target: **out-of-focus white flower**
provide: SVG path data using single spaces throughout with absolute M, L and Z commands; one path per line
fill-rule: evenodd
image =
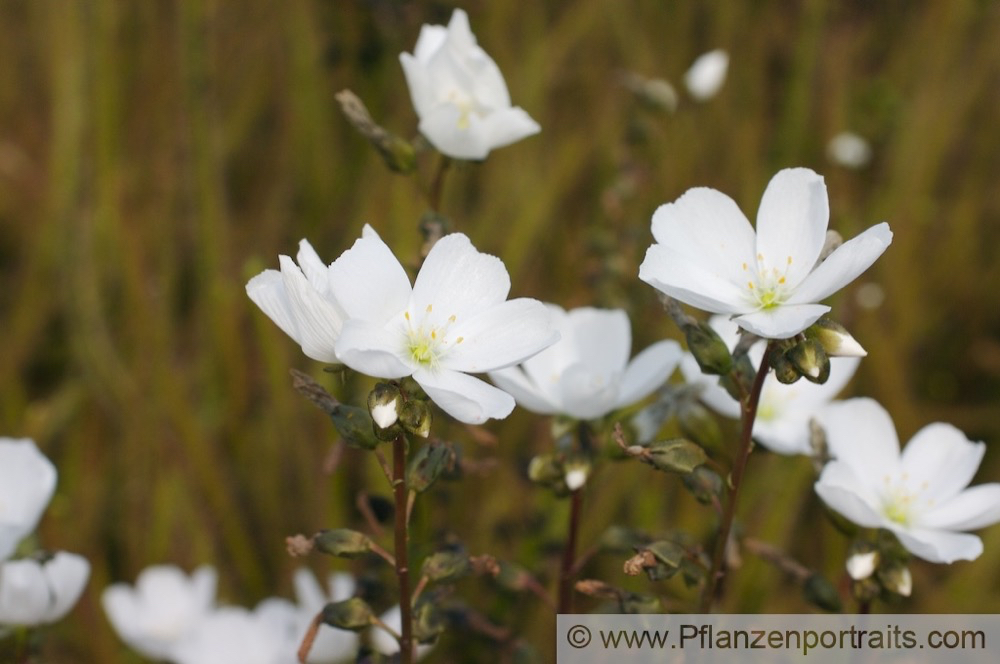
M 246 285 L 246 291 L 251 300 L 289 336 L 298 343 L 308 357 L 322 362 L 337 363 L 334 347 L 344 320 L 343 312 L 330 294 L 328 282 L 328 269 L 308 242 L 304 239 L 299 242 L 298 265 L 289 257 L 284 255 L 279 256 L 280 271 L 269 269 L 252 278 Z
M 714 97 L 721 88 L 726 78 L 729 62 L 729 55 L 725 50 L 717 49 L 703 54 L 698 57 L 684 75 L 684 83 L 692 97 L 699 101 L 704 101 Z
M 31 439 L 0 438 L 0 562 L 13 554 L 20 541 L 35 529 L 55 490 L 57 479 L 56 468 L 38 449 Z
M 202 566 L 189 576 L 174 565 L 150 566 L 140 573 L 134 587 L 119 582 L 105 589 L 102 595 L 102 602 L 106 615 L 121 639 L 144 656 L 156 659 L 171 659 L 177 648 L 214 609 L 217 575 L 213 567 Z
M 671 339 L 654 343 L 629 361 L 631 349 L 631 328 L 627 314 L 622 310 L 605 310 L 587 307 L 566 311 L 551 303 L 548 307 L 555 328 L 560 333 L 560 341 L 525 361 L 521 365 L 490 372 L 490 377 L 496 385 L 510 393 L 521 407 L 540 414 L 564 414 L 579 419 L 594 419 L 643 399 L 668 379 L 681 357 L 680 345 Z
M 827 146 L 827 153 L 830 160 L 839 165 L 853 169 L 857 169 L 867 165 L 871 158 L 872 152 L 870 145 L 863 137 L 851 132 L 842 132 L 831 139 Z
M 505 418 L 516 405 L 511 395 L 467 374 L 485 373 L 521 362 L 558 340 L 558 334 L 551 326 L 550 315 L 542 303 L 526 298 L 507 300 L 511 280 L 500 259 L 478 252 L 464 234 L 454 233 L 437 241 L 427 256 L 412 288 L 401 263 L 371 227 L 366 226 L 362 237 L 329 268 L 331 291 L 348 316 L 336 345 L 336 354 L 345 365 L 370 376 L 387 379 L 411 376 L 443 410 L 462 422 L 477 424 L 491 418 Z
M 825 243 L 829 216 L 827 193 L 823 178 L 807 168 L 784 169 L 773 177 L 764 194 L 758 211 L 756 231 L 730 197 L 710 188 L 692 188 L 673 203 L 660 206 L 653 215 L 652 230 L 656 242 L 648 250 L 639 272 L 640 279 L 679 301 L 713 313 L 734 315 L 739 326 L 767 339 L 791 338 L 819 319 L 830 307 L 818 303 L 856 278 L 880 256 L 893 239 L 887 223 L 880 223 L 838 247 L 821 262 L 817 262 Z
M 399 652 L 399 644 L 393 636 L 380 627 L 375 626 L 370 630 L 371 644 L 374 649 L 385 655 L 393 655 Z M 382 622 L 398 633 L 401 629 L 402 622 L 400 606 L 395 606 L 379 617 Z M 422 658 L 433 649 L 433 644 L 416 645 L 416 659 L 418 660 Z
M 753 433 L 753 438 L 772 451 L 782 454 L 811 454 L 809 430 L 809 421 L 820 413 L 846 385 L 855 373 L 860 361 L 858 357 L 832 357 L 830 375 L 824 384 L 816 384 L 802 379 L 792 384 L 783 384 L 771 373 L 765 378 L 760 397 Z M 723 416 L 739 419 L 741 415 L 739 402 L 718 384 L 718 377 L 702 374 L 693 356 L 687 353 L 681 361 L 681 369 L 687 383 L 701 386 L 701 401 Z M 730 349 L 738 342 L 738 325 L 721 315 L 710 318 L 709 323 Z M 764 350 L 763 344 L 757 343 L 749 350 L 748 355 L 755 368 L 760 366 Z
M 303 568 L 296 571 L 294 578 L 294 586 L 300 614 L 297 641 L 301 642 L 311 621 L 323 608 L 327 603 L 343 601 L 353 596 L 356 586 L 353 576 L 343 573 L 331 574 L 329 578 L 329 594 L 325 593 L 312 572 Z M 310 664 L 332 664 L 336 662 L 353 661 L 358 649 L 359 638 L 356 633 L 339 629 L 326 625 L 321 625 L 306 662 Z
M 27 558 L 0 563 L 0 625 L 33 626 L 54 622 L 62 618 L 77 602 L 88 580 L 90 569 L 89 561 L 79 555 L 65 552 L 58 552 L 44 559 Z
M 886 529 L 894 533 L 903 545 L 916 556 L 932 562 L 949 563 L 959 560 L 973 560 L 982 553 L 983 545 L 979 537 L 962 531 L 974 530 L 1000 521 L 1000 482 L 968 487 L 986 450 L 983 443 L 969 441 L 961 431 L 945 423 L 930 424 L 916 433 L 902 453 L 892 420 L 883 407 L 872 399 L 856 398 L 829 406 L 820 417 L 834 461 L 827 464 L 815 486 L 816 493 L 833 509 L 860 526 Z
M 202 618 L 190 634 L 179 643 L 172 656 L 176 664 L 295 664 L 298 645 L 294 639 L 298 626 L 298 613 L 294 605 L 285 600 L 272 599 L 264 601 L 253 613 L 241 607 L 224 607 L 216 609 Z
M 868 552 L 856 553 L 848 557 L 846 561 L 846 569 L 850 577 L 854 580 L 863 580 L 869 578 L 876 570 L 879 555 L 877 551 L 866 551 Z
M 413 54 L 401 53 L 400 59 L 416 112 L 420 119 L 419 130 L 440 153 L 460 159 L 480 160 L 485 158 L 492 149 L 502 147 L 539 132 L 540 126 L 520 107 L 512 107 L 509 93 L 503 76 L 493 59 L 479 46 L 470 28 L 467 13 L 456 8 L 447 27 L 435 25 L 423 25 Z

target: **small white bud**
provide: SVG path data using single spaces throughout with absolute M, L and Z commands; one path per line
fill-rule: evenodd
M 373 420 L 379 427 L 385 429 L 390 427 L 398 421 L 397 400 L 392 400 L 386 403 L 374 405 L 370 412 Z
M 868 142 L 860 136 L 851 132 L 842 132 L 831 139 L 827 147 L 828 157 L 837 164 L 848 168 L 856 169 L 866 165 L 872 157 L 872 151 Z
M 875 550 L 870 552 L 858 553 L 849 556 L 846 562 L 846 569 L 849 575 L 853 580 L 858 581 L 869 578 L 874 572 L 877 566 L 878 558 L 878 554 Z
M 564 480 L 569 491 L 575 491 L 583 487 L 587 479 L 587 473 L 585 468 L 570 468 L 565 474 Z
M 692 97 L 699 101 L 705 101 L 715 96 L 725 81 L 729 62 L 729 55 L 725 50 L 717 49 L 704 54 L 697 58 L 684 76 L 684 81 L 687 88 Z

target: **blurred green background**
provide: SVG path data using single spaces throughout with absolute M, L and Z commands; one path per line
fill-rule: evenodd
M 100 589 L 155 563 L 217 566 L 223 600 L 250 605 L 269 595 L 289 595 L 293 560 L 284 552 L 285 535 L 362 524 L 353 502 L 359 489 L 387 492 L 371 457 L 349 449 L 332 477 L 321 466 L 336 436 L 325 417 L 291 389 L 290 367 L 318 376 L 338 397 L 358 402 L 368 382 L 325 375 L 245 297 L 244 282 L 307 237 L 328 262 L 348 247 L 369 221 L 403 260 L 414 264 L 421 239 L 415 227 L 426 206 L 418 180 L 393 175 L 341 116 L 332 95 L 352 88 L 389 129 L 412 137 L 416 124 L 397 54 L 412 50 L 422 23 L 446 23 L 454 6 L 439 2 L 372 0 L 3 2 L 0 21 L 0 435 L 34 437 L 60 470 L 60 486 L 39 530 L 42 545 L 82 553 L 94 564 L 89 588 L 72 614 L 45 632 L 46 662 L 133 662 L 102 615 Z M 655 207 L 700 184 L 731 194 L 752 220 L 768 179 L 783 166 L 808 166 L 827 176 L 833 226 L 848 238 L 882 219 L 891 223 L 895 242 L 873 269 L 835 298 L 835 314 L 870 351 L 849 391 L 875 397 L 892 413 L 903 442 L 929 421 L 947 420 L 990 446 L 977 481 L 1000 480 L 1000 187 L 1000 3 L 991 1 L 693 2 L 591 0 L 463 3 L 480 43 L 501 66 L 514 100 L 543 126 L 542 134 L 493 153 L 485 163 L 452 169 L 441 209 L 481 249 L 501 256 L 512 274 L 513 294 L 573 305 L 625 306 L 633 317 L 634 351 L 675 332 L 651 288 L 636 279 Z M 526 460 L 551 446 L 547 422 L 519 410 L 507 421 L 487 425 L 500 444 L 483 446 L 461 427 L 441 428 L 473 459 L 498 461 L 492 471 L 432 490 L 416 508 L 415 552 L 457 536 L 473 551 L 519 560 L 551 587 L 568 506 L 526 482 Z M 754 454 L 741 510 L 745 529 L 838 579 L 847 543 L 821 516 L 807 459 Z M 581 545 L 584 549 L 611 523 L 708 533 L 715 520 L 669 477 L 633 462 L 603 466 L 587 493 Z M 915 595 L 892 610 L 928 612 L 1000 612 L 1000 526 L 982 531 L 986 552 L 977 562 L 946 566 L 914 562 Z M 534 598 L 503 593 L 486 580 L 459 583 L 458 595 L 548 653 L 554 624 L 552 612 Z M 727 611 L 806 612 L 798 590 L 780 572 L 748 555 L 727 589 Z M 698 104 L 683 94 L 680 77 L 698 54 L 719 46 L 732 54 L 728 80 L 717 98 Z M 682 96 L 675 114 L 647 110 L 620 83 L 626 71 L 671 80 Z M 826 159 L 826 141 L 847 128 L 870 139 L 875 158 L 862 170 L 847 170 Z M 641 591 L 686 596 L 679 580 L 654 584 L 622 575 L 620 557 L 589 564 L 582 574 Z M 496 659 L 484 639 L 450 635 L 437 651 L 440 662 Z M 880 307 L 860 306 L 858 288 L 885 293 Z M 309 558 L 315 570 L 367 568 Z M 420 157 L 424 183 L 436 162 L 430 153 Z

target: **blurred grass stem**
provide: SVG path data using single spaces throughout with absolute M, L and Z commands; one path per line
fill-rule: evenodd
M 719 582 L 724 574 L 724 564 L 726 551 L 742 480 L 751 449 L 753 427 L 757 414 L 758 406 L 764 380 L 769 370 L 769 357 L 772 351 L 772 341 L 766 348 L 749 394 L 741 404 L 741 416 L 742 427 L 739 445 L 730 475 L 730 490 L 717 537 L 712 563 L 700 601 L 700 613 L 709 613 L 719 586 Z

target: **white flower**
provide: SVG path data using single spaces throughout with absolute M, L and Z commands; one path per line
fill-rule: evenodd
M 816 493 L 832 508 L 861 527 L 889 529 L 912 554 L 932 562 L 950 563 L 957 560 L 973 560 L 982 553 L 982 541 L 976 536 L 962 531 L 974 530 L 1000 521 L 1000 482 L 966 488 L 976 472 L 985 451 L 984 443 L 969 441 L 961 431 L 945 423 L 930 424 L 916 433 L 902 453 L 892 420 L 883 407 L 871 399 L 857 398 L 829 406 L 821 417 L 834 460 L 827 464 L 815 486 Z
M 63 552 L 58 552 L 42 561 L 32 558 L 14 560 L 0 563 L 0 625 L 35 626 L 55 622 L 64 616 L 77 602 L 87 582 L 90 566 L 87 560 L 79 555 Z
M 842 132 L 831 139 L 827 146 L 828 157 L 834 162 L 847 168 L 858 169 L 867 164 L 871 159 L 872 151 L 868 142 L 860 136 L 851 132 Z
M 170 659 L 178 647 L 209 614 L 214 606 L 217 576 L 213 567 L 201 566 L 189 577 L 174 565 L 149 566 L 139 574 L 134 588 L 123 583 L 118 583 L 106 588 L 102 595 L 102 603 L 107 617 L 122 640 L 144 656 L 155 659 Z
M 450 415 L 463 422 L 478 424 L 489 418 L 505 418 L 516 405 L 512 396 L 466 373 L 484 373 L 521 362 L 558 340 L 558 333 L 551 328 L 549 312 L 539 301 L 523 298 L 507 300 L 511 280 L 500 259 L 478 252 L 464 234 L 450 234 L 437 242 L 427 256 L 412 288 L 402 265 L 372 228 L 366 226 L 362 237 L 330 267 L 330 283 L 333 294 L 348 316 L 336 345 L 336 354 L 345 365 L 376 378 L 393 379 L 412 375 L 431 399 Z
M 648 347 L 629 362 L 631 347 L 631 328 L 627 314 L 621 310 L 604 310 L 587 307 L 566 311 L 555 305 L 548 305 L 554 327 L 560 332 L 560 341 L 519 365 L 491 372 L 489 377 L 501 388 L 513 395 L 518 404 L 531 411 L 542 414 L 564 414 L 579 419 L 594 419 L 641 400 L 666 381 L 675 368 L 681 356 L 680 344 L 671 340 L 660 341 Z
M 886 223 L 880 223 L 837 248 L 824 260 L 817 264 L 826 236 L 829 214 L 827 194 L 823 178 L 807 168 L 785 169 L 774 175 L 764 194 L 758 211 L 756 232 L 731 198 L 711 188 L 692 188 L 673 203 L 660 206 L 653 215 L 652 230 L 656 242 L 648 250 L 639 272 L 640 279 L 679 301 L 713 313 L 734 315 L 738 325 L 766 339 L 788 338 L 804 330 L 831 308 L 818 303 L 850 282 L 870 266 L 889 245 L 893 236 Z
M 279 256 L 280 271 L 267 270 L 251 279 L 246 286 L 247 293 L 251 300 L 289 336 L 298 343 L 308 357 L 322 362 L 337 363 L 334 347 L 344 319 L 344 314 L 330 294 L 328 283 L 328 269 L 308 242 L 304 239 L 300 241 L 297 266 L 289 256 Z
M 35 529 L 55 490 L 57 478 L 56 468 L 38 449 L 33 440 L 0 438 L 0 562 L 13 554 L 20 541 Z
M 729 63 L 729 54 L 720 48 L 700 55 L 684 75 L 684 82 L 690 94 L 698 101 L 705 101 L 716 95 L 725 81 Z
M 294 585 L 300 613 L 300 624 L 297 639 L 300 644 L 310 623 L 327 603 L 346 600 L 353 596 L 355 589 L 355 581 L 351 575 L 343 573 L 331 574 L 329 578 L 329 594 L 324 593 L 314 574 L 307 569 L 302 568 L 295 572 Z M 356 633 L 322 624 L 307 659 L 308 664 L 333 664 L 334 662 L 353 661 L 357 651 L 359 640 Z
M 376 626 L 370 630 L 371 646 L 377 651 L 385 655 L 393 655 L 399 652 L 399 644 L 393 636 L 380 627 Z M 398 604 L 380 616 L 380 620 L 396 632 L 400 632 L 402 623 L 401 610 Z M 416 648 L 416 659 L 418 660 L 422 658 L 433 649 L 433 644 L 422 645 L 418 644 Z
M 493 59 L 478 45 L 470 28 L 467 13 L 456 8 L 447 27 L 432 25 L 423 25 L 413 54 L 401 53 L 400 59 L 416 112 L 420 119 L 419 130 L 441 153 L 459 159 L 482 160 L 494 148 L 502 147 L 539 132 L 540 126 L 520 107 L 512 107 L 509 93 L 502 74 Z
M 809 421 L 820 413 L 846 385 L 855 373 L 860 361 L 858 357 L 832 357 L 830 375 L 824 384 L 815 384 L 806 380 L 800 380 L 792 384 L 783 384 L 770 372 L 764 380 L 753 430 L 753 438 L 772 451 L 782 454 L 812 454 L 809 432 Z M 701 386 L 700 400 L 721 415 L 735 419 L 741 418 L 741 405 L 718 382 L 718 377 L 702 374 L 693 356 L 688 352 L 681 360 L 681 369 L 687 383 Z M 738 342 L 738 326 L 724 316 L 713 316 L 708 322 L 730 349 Z M 759 368 L 764 352 L 763 344 L 759 343 L 749 349 L 748 356 L 755 368 Z
M 296 664 L 298 644 L 293 641 L 298 624 L 296 607 L 287 601 L 273 598 L 261 603 L 255 611 L 251 612 L 241 607 L 226 607 L 218 608 L 202 618 L 189 635 L 179 643 L 171 658 L 178 664 Z

